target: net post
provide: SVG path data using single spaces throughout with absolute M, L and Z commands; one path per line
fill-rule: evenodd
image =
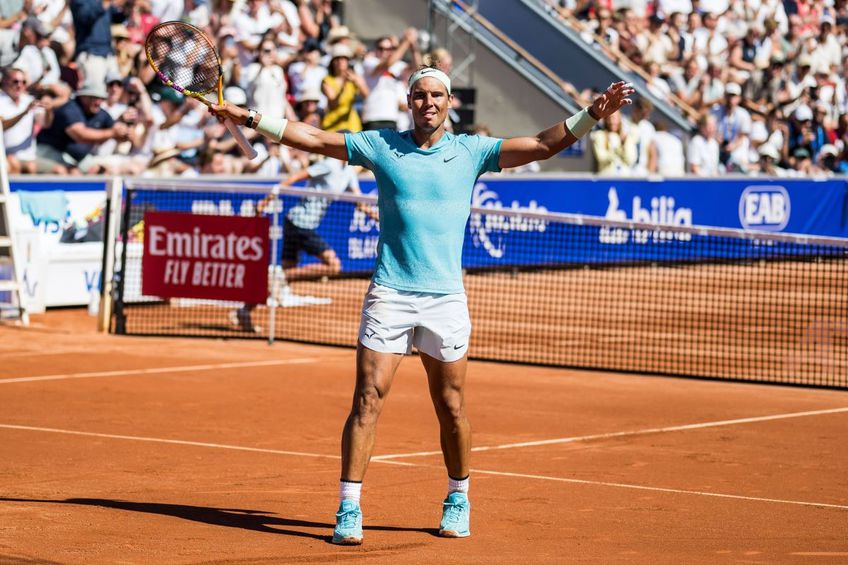
M 105 333 L 109 331 L 112 316 L 114 271 L 115 261 L 115 247 L 117 243 L 117 238 L 120 216 L 124 180 L 120 177 L 112 177 L 110 181 L 107 190 L 106 206 L 104 212 L 105 227 L 104 232 L 104 242 L 100 281 L 100 302 L 98 322 L 98 332 Z
M 273 219 L 272 232 L 270 239 L 271 245 L 271 259 L 272 271 L 270 294 L 270 300 L 268 300 L 268 326 L 269 330 L 268 341 L 268 345 L 273 345 L 275 339 L 276 321 L 276 313 L 278 289 L 278 279 L 276 271 L 278 262 L 278 247 L 277 242 L 282 240 L 282 236 L 280 232 L 280 221 L 279 217 L 282 212 L 281 202 L 279 198 L 280 183 L 276 183 L 270 191 L 273 196 L 272 215 Z
M 124 297 L 125 283 L 127 276 L 127 255 L 132 203 L 133 190 L 127 187 L 126 194 L 126 202 L 123 208 L 123 212 L 120 229 L 121 237 L 120 275 L 117 279 L 117 286 L 115 294 L 114 311 L 114 317 L 115 321 L 114 330 L 116 334 L 122 335 L 126 334 L 126 315 L 124 311 Z

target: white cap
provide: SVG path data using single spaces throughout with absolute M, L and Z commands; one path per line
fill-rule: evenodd
M 801 121 L 812 120 L 813 116 L 813 113 L 809 106 L 805 104 L 800 104 L 796 109 L 793 115 L 796 120 Z
M 777 161 L 780 159 L 780 155 L 776 148 L 769 143 L 763 143 L 758 149 L 759 155 L 762 156 L 769 157 Z
M 835 145 L 831 144 L 824 144 L 821 148 L 819 154 L 820 157 L 824 157 L 826 155 L 838 156 L 838 151 Z
M 742 95 L 742 90 L 740 85 L 736 83 L 728 83 L 725 88 L 725 93 L 732 95 Z
M 236 105 L 242 106 L 247 104 L 247 98 L 246 94 L 243 89 L 237 86 L 229 86 L 224 89 L 224 99 Z

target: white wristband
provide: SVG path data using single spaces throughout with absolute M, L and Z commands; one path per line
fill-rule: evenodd
M 287 119 L 276 117 L 271 117 L 263 115 L 256 127 L 257 132 L 272 140 L 279 142 L 281 141 L 288 123 Z
M 598 122 L 589 113 L 588 108 L 585 108 L 576 114 L 565 120 L 565 124 L 570 133 L 578 139 L 590 131 Z

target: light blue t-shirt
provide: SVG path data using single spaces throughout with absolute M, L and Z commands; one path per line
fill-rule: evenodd
M 401 132 L 385 129 L 345 135 L 348 159 L 352 165 L 361 165 L 372 170 L 376 177 L 379 196 L 380 230 L 377 264 L 372 280 L 378 284 L 399 290 L 447 294 L 463 292 L 461 261 L 465 229 L 470 212 L 471 195 L 477 178 L 483 173 L 500 171 L 498 164 L 501 139 L 472 135 L 453 135 L 446 132 L 433 148 L 424 150 L 415 144 L 411 131 Z

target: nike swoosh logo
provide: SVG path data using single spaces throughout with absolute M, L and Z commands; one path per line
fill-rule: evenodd
M 458 156 L 455 154 L 451 156 L 447 156 L 444 158 L 444 162 L 446 163 L 454 159 L 454 158 Z
M 464 348 L 466 344 L 465 344 L 458 346 L 454 346 L 454 350 L 458 350 Z

